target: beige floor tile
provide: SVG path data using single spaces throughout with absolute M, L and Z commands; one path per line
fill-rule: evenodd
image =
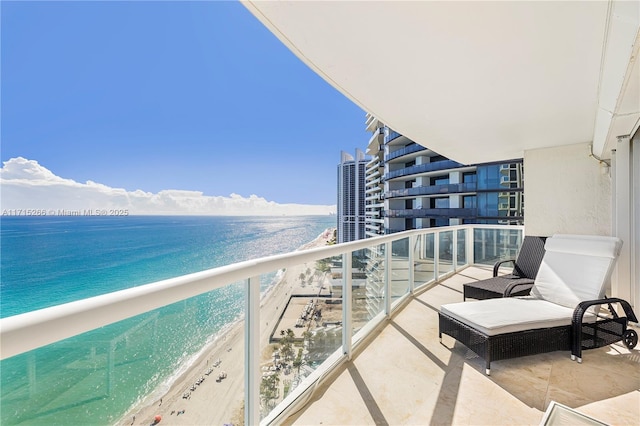
M 491 276 L 491 267 L 470 267 L 445 282 L 421 292 L 386 324 L 374 340 L 368 343 L 335 377 L 334 381 L 321 385 L 305 408 L 286 424 L 359 425 L 380 424 L 403 425 L 538 425 L 552 399 L 612 425 L 640 425 L 640 350 L 630 350 L 619 344 L 583 352 L 583 364 L 571 361 L 568 350 L 492 362 L 490 377 L 484 374 L 485 361 L 447 335 L 440 344 L 438 337 L 438 312 L 442 304 L 462 301 L 462 283 Z

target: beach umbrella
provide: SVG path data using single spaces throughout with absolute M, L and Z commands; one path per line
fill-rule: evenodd
M 161 415 L 156 415 L 154 418 L 154 424 L 155 424 L 159 423 L 162 419 Z

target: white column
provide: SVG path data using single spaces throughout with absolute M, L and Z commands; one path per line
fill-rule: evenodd
M 408 265 L 408 270 L 409 290 L 410 294 L 414 294 L 415 284 L 414 270 L 415 268 L 415 261 L 414 257 L 417 238 L 414 234 L 409 237 L 409 242 Z
M 631 175 L 633 192 L 632 195 L 634 201 L 631 207 L 632 226 L 631 231 L 634 238 L 631 242 L 631 252 L 632 266 L 634 266 L 631 271 L 632 298 L 629 302 L 637 309 L 640 305 L 640 135 L 637 131 L 631 142 L 632 158 L 632 171 Z
M 343 323 L 343 338 L 342 342 L 343 346 L 343 352 L 346 356 L 347 360 L 351 360 L 352 352 L 352 272 L 352 252 L 348 252 L 342 255 L 343 265 L 342 295 Z
M 385 271 L 384 276 L 385 300 L 384 298 L 385 306 L 385 316 L 389 317 L 391 312 L 391 290 L 392 268 L 392 244 L 393 243 L 389 242 L 385 244 Z
M 619 137 L 616 146 L 616 150 L 612 152 L 612 227 L 612 234 L 623 240 L 623 245 L 614 270 L 611 281 L 611 296 L 631 301 L 631 271 L 632 267 L 631 252 L 634 238 L 632 238 L 632 219 L 631 215 L 632 207 L 632 184 L 630 148 L 630 137 Z
M 245 379 L 245 415 L 244 423 L 247 425 L 258 425 L 260 421 L 260 342 L 259 312 L 260 306 L 260 276 L 252 277 L 245 282 Z

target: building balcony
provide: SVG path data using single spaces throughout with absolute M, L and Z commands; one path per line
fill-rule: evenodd
M 414 144 L 408 146 L 404 148 L 396 150 L 390 153 L 385 157 L 385 162 L 389 162 L 397 158 L 407 155 L 423 151 L 428 151 L 428 149 L 423 146 L 414 143 Z
M 374 116 L 371 114 L 366 113 L 365 122 L 366 130 L 369 131 L 374 131 L 379 124 L 379 120 Z
M 453 194 L 462 193 L 475 192 L 477 188 L 477 184 L 474 181 L 469 183 L 451 184 L 428 186 L 424 186 L 387 191 L 386 196 L 387 199 L 403 197 L 413 197 L 431 195 Z
M 377 174 L 375 175 L 379 177 L 377 177 L 374 179 L 369 179 L 369 176 L 368 178 L 366 184 L 365 182 L 365 187 L 368 191 L 376 189 L 381 190 L 379 183 L 380 183 L 380 179 L 379 175 Z
M 399 139 L 399 138 L 403 137 L 403 135 L 397 132 L 390 129 L 387 135 L 385 135 L 384 140 L 384 144 L 388 144 L 393 142 Z
M 370 180 L 381 175 L 381 168 L 377 167 L 371 171 L 367 171 L 367 177 L 366 175 L 367 180 Z
M 432 163 L 428 163 L 404 168 L 397 170 L 391 171 L 385 174 L 383 180 L 390 180 L 396 178 L 418 174 L 457 168 L 465 166 L 452 160 L 445 160 Z
M 159 328 L 175 329 L 186 318 L 199 315 L 198 305 L 210 305 L 215 291 L 245 293 L 241 317 L 223 340 L 214 341 L 229 377 L 212 384 L 213 378 L 191 391 L 186 388 L 205 373 L 204 358 L 197 368 L 184 371 L 184 378 L 167 395 L 157 394 L 148 411 L 171 419 L 171 410 L 186 408 L 186 414 L 175 421 L 193 424 L 229 422 L 244 405 L 244 424 L 440 424 L 473 423 L 496 424 L 538 424 L 550 400 L 560 400 L 608 423 L 637 424 L 638 350 L 628 351 L 617 345 L 586 352 L 584 364 L 571 363 L 568 353 L 559 352 L 493 363 L 491 377 L 484 376 L 484 363 L 465 348 L 446 339 L 443 346 L 437 340 L 437 314 L 440 304 L 461 300 L 462 283 L 491 276 L 490 266 L 497 260 L 514 256 L 521 242 L 524 228 L 501 226 L 458 226 L 409 231 L 363 240 L 251 260 L 7 318 L 1 319 L 2 367 L 14 371 L 15 381 L 2 391 L 2 423 L 73 423 L 74 411 L 98 410 L 103 398 L 123 398 L 123 382 L 144 363 L 159 363 L 171 343 L 152 341 Z M 272 353 L 281 329 L 291 329 L 302 360 L 301 368 L 269 369 L 261 354 Z M 301 330 L 294 325 L 308 299 L 323 304 L 323 320 Z M 342 299 L 331 298 L 328 275 L 332 265 L 342 264 Z M 100 332 L 105 327 L 122 327 L 121 320 L 133 322 L 132 334 L 125 333 L 115 341 L 102 341 Z M 96 414 L 96 423 L 130 425 L 131 416 L 104 414 Z M 91 347 L 73 345 L 73 336 L 87 332 L 96 334 Z M 277 271 L 287 271 L 263 299 L 260 286 L 278 279 Z M 352 283 L 364 274 L 370 286 L 363 293 Z M 227 395 L 238 394 L 237 404 L 211 404 Z M 74 404 L 60 404 L 58 395 L 78 395 Z M 149 424 L 154 420 L 138 413 L 138 422 Z M 304 294 L 294 294 L 296 288 L 311 296 L 299 303 Z M 597 377 L 607 377 L 604 383 L 597 382 Z M 280 382 L 265 379 L 276 375 Z M 154 342 L 153 351 L 143 349 Z M 574 380 L 578 375 L 590 380 Z M 477 398 L 490 393 L 491 398 Z
M 556 401 L 607 424 L 629 425 L 638 423 L 638 386 L 640 371 L 637 366 L 640 350 L 629 351 L 621 343 L 585 352 L 587 359 L 581 364 L 571 361 L 568 353 L 556 352 L 494 362 L 490 377 L 484 374 L 484 360 L 446 335 L 440 344 L 438 337 L 438 310 L 442 304 L 461 301 L 463 283 L 491 277 L 490 267 L 470 266 L 462 272 L 416 293 L 406 305 L 388 318 L 378 336 L 369 345 L 358 351 L 322 385 L 318 387 L 308 405 L 292 416 L 285 424 L 325 425 L 329 424 L 352 425 L 378 424 L 399 425 L 540 425 L 551 400 Z
M 376 128 L 373 133 L 367 145 L 367 154 L 372 155 L 378 152 L 380 145 L 384 143 L 384 128 Z
M 378 197 L 382 198 L 382 192 L 383 188 L 379 185 L 366 185 L 365 188 L 365 197 L 375 196 Z
M 382 213 L 385 217 L 396 218 L 444 218 L 448 217 L 455 218 L 471 218 L 477 216 L 477 210 L 468 208 L 417 208 L 415 209 L 392 209 L 386 210 Z

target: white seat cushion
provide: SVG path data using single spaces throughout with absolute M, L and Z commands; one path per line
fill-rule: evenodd
M 571 325 L 573 309 L 531 297 L 517 297 L 513 298 L 490 299 L 478 301 L 472 301 L 449 304 L 441 306 L 441 312 L 489 336 L 534 329 Z

